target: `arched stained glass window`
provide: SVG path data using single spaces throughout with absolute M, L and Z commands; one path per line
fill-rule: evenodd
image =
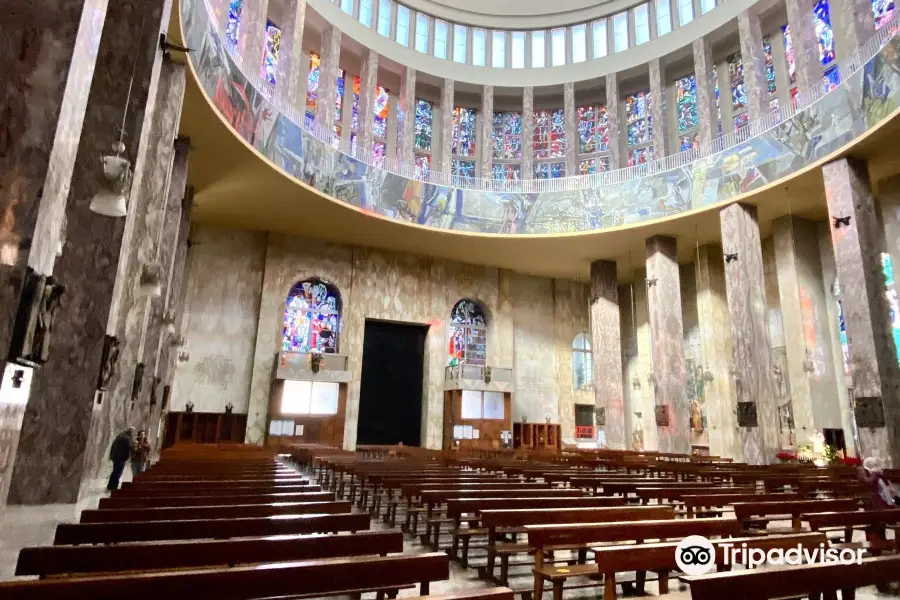
M 225 33 L 226 40 L 226 44 L 233 48 L 237 45 L 239 39 L 241 19 L 243 4 L 243 0 L 230 0 L 228 16 Z
M 341 314 L 341 302 L 338 289 L 315 278 L 296 283 L 288 294 L 285 308 L 282 347 L 283 352 L 308 352 L 315 350 L 325 353 L 337 353 Z
M 582 331 L 576 335 L 573 341 L 572 349 L 573 353 L 573 379 L 574 389 L 579 390 L 591 387 L 592 383 L 592 351 L 589 334 Z
M 486 320 L 484 312 L 480 304 L 472 299 L 462 299 L 456 303 L 451 312 L 448 353 L 449 352 L 449 365 L 469 364 L 482 366 L 486 365 Z

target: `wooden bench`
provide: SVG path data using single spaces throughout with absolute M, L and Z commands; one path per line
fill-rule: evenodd
M 241 504 L 263 504 L 275 502 L 326 502 L 335 500 L 335 492 L 298 492 L 284 493 L 275 493 L 221 495 L 216 496 L 194 495 L 157 496 L 145 497 L 138 496 L 128 497 L 108 497 L 99 499 L 99 509 L 105 509 L 183 507 L 196 506 L 229 506 Z
M 406 598 L 403 600 L 513 600 L 514 595 L 513 591 L 505 587 L 495 587 L 477 590 L 456 592 L 426 596 L 412 597 Z
M 790 531 L 797 532 L 802 530 L 802 525 L 800 517 L 802 513 L 833 511 L 845 512 L 855 510 L 858 504 L 855 499 L 820 500 L 763 501 L 743 502 L 733 503 L 735 516 L 745 530 L 751 530 L 753 526 L 762 524 L 764 530 L 770 521 L 791 516 L 791 526 Z
M 740 524 L 736 519 L 715 518 L 711 519 L 672 519 L 624 522 L 547 525 L 528 525 L 524 528 L 528 536 L 528 544 L 534 551 L 534 600 L 541 600 L 544 581 L 564 580 L 574 576 L 593 575 L 596 571 L 595 565 L 580 565 L 576 568 L 571 568 L 565 573 L 559 573 L 554 569 L 545 567 L 545 554 L 556 549 L 584 549 L 598 543 L 615 542 L 643 542 L 650 539 L 678 539 L 693 535 L 702 535 L 708 538 L 733 536 L 740 532 Z
M 298 477 L 279 479 L 265 477 L 267 478 L 239 479 L 190 479 L 173 481 L 167 480 L 137 480 L 122 483 L 121 489 L 162 490 L 174 490 L 179 491 L 187 489 L 194 490 L 201 490 L 207 488 L 221 488 L 252 487 L 256 486 L 277 488 L 286 486 L 309 485 L 309 479 Z
M 717 490 L 711 490 L 701 494 L 687 494 L 683 496 L 682 500 L 689 518 L 696 516 L 700 513 L 699 509 L 719 508 L 726 507 L 738 502 L 775 501 L 789 501 L 802 499 L 798 494 L 792 493 L 769 494 L 749 493 L 745 494 L 721 493 Z M 701 511 L 705 513 L 709 511 Z
M 118 545 L 54 546 L 25 548 L 20 551 L 15 574 L 46 576 L 82 573 L 110 573 L 120 571 L 138 571 L 216 566 L 227 566 L 344 556 L 383 555 L 403 552 L 403 533 L 391 531 L 365 531 L 352 534 L 292 536 L 222 540 L 130 543 Z
M 819 563 L 759 570 L 747 570 L 716 573 L 681 578 L 690 585 L 691 600 L 721 600 L 725 598 L 736 600 L 769 600 L 777 598 L 804 596 L 818 599 L 837 600 L 837 590 L 841 591 L 841 600 L 853 600 L 857 588 L 873 585 L 882 586 L 900 580 L 900 555 L 866 558 L 859 564 Z
M 223 600 L 239 600 L 285 596 L 293 598 L 344 595 L 376 590 L 392 590 L 418 584 L 422 595 L 428 595 L 430 582 L 449 579 L 449 558 L 443 553 L 374 557 L 339 558 L 216 569 L 170 571 L 112 576 L 93 576 L 7 582 L 0 583 L 0 598 L 7 600 L 69 600 L 76 598 L 95 600 L 158 600 L 162 598 L 215 598 Z
M 669 572 L 677 570 L 676 557 L 677 542 L 664 542 L 660 543 L 607 546 L 592 548 L 598 571 L 603 575 L 604 587 L 603 600 L 617 600 L 617 573 L 636 571 L 638 582 L 643 581 L 642 574 L 648 571 L 657 573 L 660 596 L 668 593 Z M 761 549 L 765 551 L 772 549 L 807 548 L 816 548 L 827 541 L 822 533 L 805 533 L 741 538 L 728 538 L 727 543 L 738 547 L 743 544 L 749 549 Z M 723 541 L 712 541 L 716 551 L 715 564 L 720 567 L 730 564 L 730 558 L 726 560 L 726 549 Z M 558 600 L 562 593 L 561 580 L 550 578 L 554 585 L 554 599 Z
M 351 503 L 347 501 L 336 501 L 332 502 L 314 502 L 300 503 L 294 502 L 261 504 L 181 507 L 109 509 L 83 510 L 80 516 L 80 523 L 93 523 L 213 519 L 223 519 L 257 517 L 268 517 L 278 515 L 303 514 L 342 514 L 351 512 Z
M 494 581 L 493 573 L 496 557 L 500 558 L 501 574 L 497 581 L 506 586 L 508 579 L 509 559 L 512 555 L 527 553 L 533 550 L 529 540 L 524 544 L 519 544 L 514 540 L 510 543 L 501 543 L 500 534 L 514 533 L 526 531 L 528 526 L 540 524 L 548 525 L 559 524 L 592 523 L 650 520 L 675 519 L 673 506 L 649 506 L 645 507 L 627 506 L 619 507 L 583 508 L 565 508 L 537 510 L 481 510 L 480 515 L 482 524 L 488 531 L 488 546 L 487 563 L 482 576 Z M 579 562 L 584 563 L 585 555 L 582 551 L 579 556 Z
M 318 514 L 314 515 L 286 515 L 271 517 L 167 521 L 61 524 L 57 526 L 54 545 L 114 543 L 142 541 L 192 539 L 221 539 L 263 536 L 369 530 L 369 514 Z
M 900 541 L 896 537 L 897 524 L 900 523 L 900 509 L 887 509 L 883 510 L 872 510 L 845 512 L 820 512 L 800 515 L 801 521 L 807 522 L 811 530 L 824 532 L 837 531 L 843 531 L 845 544 L 852 544 L 852 532 L 857 528 L 865 528 L 867 541 L 865 547 L 872 552 L 877 553 L 885 550 L 894 549 L 900 551 Z M 887 540 L 886 531 L 889 527 L 895 529 L 895 536 L 894 540 Z
M 253 486 L 218 487 L 195 487 L 188 489 L 163 489 L 133 488 L 121 489 L 111 492 L 111 497 L 115 498 L 128 497 L 143 497 L 184 495 L 188 491 L 190 495 L 227 496 L 270 493 L 285 493 L 320 492 L 322 488 L 318 485 L 288 485 L 284 486 L 272 485 L 255 485 Z
M 703 486 L 675 487 L 653 487 L 652 484 L 647 487 L 637 487 L 634 493 L 640 500 L 642 504 L 649 504 L 653 499 L 659 503 L 682 501 L 685 496 L 690 495 L 710 493 L 748 494 L 753 493 L 754 489 L 747 487 L 728 487 L 714 488 L 707 484 Z

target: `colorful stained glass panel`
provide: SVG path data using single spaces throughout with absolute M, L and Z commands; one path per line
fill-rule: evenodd
M 374 166 L 379 167 L 383 167 L 386 154 L 386 145 L 384 142 L 375 141 L 373 144 L 373 162 Z
M 831 63 L 835 58 L 834 36 L 830 20 L 830 12 L 827 0 L 818 0 L 814 7 L 814 22 L 818 43 L 820 59 L 823 65 Z
M 261 69 L 261 76 L 270 85 L 275 85 L 276 81 L 276 74 L 279 57 L 281 34 L 281 29 L 271 21 L 267 21 L 263 62 Z
M 386 139 L 387 122 L 389 113 L 388 99 L 389 100 L 388 92 L 383 86 L 376 86 L 376 90 L 374 108 L 374 116 L 373 135 L 375 138 Z
M 430 151 L 432 146 L 433 104 L 424 100 L 419 99 L 416 101 L 415 118 L 415 148 L 419 150 Z
M 763 41 L 763 47 L 765 59 L 765 71 L 767 83 L 768 93 L 772 94 L 776 93 L 777 89 L 774 60 L 770 39 L 767 36 Z
M 745 113 L 734 116 L 734 129 L 737 130 L 749 124 L 749 114 Z
M 626 97 L 626 107 L 627 139 L 629 145 L 633 145 L 645 143 L 651 141 L 653 136 L 652 121 L 650 114 L 652 103 L 652 99 L 649 92 L 644 92 L 632 95 Z
M 520 173 L 521 169 L 520 165 L 498 163 L 492 164 L 492 178 L 496 180 L 517 181 L 520 179 Z
M 425 178 L 430 170 L 431 158 L 429 155 L 416 155 L 415 160 L 415 178 L 420 180 Z
M 456 156 L 476 156 L 476 110 L 462 107 L 455 107 L 452 122 L 452 145 L 451 143 L 452 154 Z
M 294 286 L 288 294 L 285 310 L 282 343 L 282 350 L 286 352 L 306 352 L 317 350 L 321 352 L 336 352 L 340 323 L 340 302 L 331 288 L 324 283 L 315 281 L 304 281 Z
M 839 68 L 836 65 L 826 71 L 824 75 L 824 88 L 826 93 L 834 89 L 839 85 L 841 80 Z
M 892 19 L 895 8 L 895 4 L 894 0 L 872 0 L 872 5 L 875 22 L 875 27 L 877 31 L 879 29 Z
M 454 159 L 452 162 L 452 175 L 459 177 L 470 178 L 475 178 L 475 161 L 470 161 Z
M 699 123 L 696 92 L 696 80 L 694 75 L 692 75 L 676 80 L 676 103 L 678 119 L 678 131 L 681 132 L 697 127 Z
M 684 151 L 699 148 L 700 142 L 699 132 L 695 132 L 687 135 L 683 135 L 679 137 L 680 151 Z
M 243 0 L 230 0 L 229 5 L 228 17 L 226 25 L 225 34 L 226 45 L 233 47 L 237 45 L 240 33 L 241 16 L 243 5 Z
M 728 57 L 728 65 L 731 82 L 732 100 L 733 110 L 736 111 L 746 107 L 748 103 L 748 98 L 745 84 L 742 59 L 740 53 L 736 53 Z
M 652 160 L 652 147 L 644 147 L 640 148 L 630 149 L 628 152 L 628 166 L 634 166 L 646 163 Z
M 492 129 L 492 157 L 496 159 L 517 160 L 522 159 L 522 115 L 518 112 L 495 112 L 493 116 Z
M 550 111 L 544 110 L 536 110 L 533 115 L 534 123 L 533 143 L 534 159 L 545 159 L 550 157 Z
M 554 158 L 559 157 L 564 157 L 566 153 L 566 146 L 567 142 L 565 128 L 565 115 L 563 109 L 557 109 L 551 112 L 550 143 L 550 156 Z
M 320 73 L 320 56 L 316 53 L 310 51 L 310 65 L 308 74 L 306 106 L 306 112 L 314 118 L 317 105 L 319 77 Z
M 796 67 L 795 52 L 793 46 L 789 24 L 782 27 L 782 30 L 786 59 L 788 63 L 789 84 L 793 86 L 797 81 Z

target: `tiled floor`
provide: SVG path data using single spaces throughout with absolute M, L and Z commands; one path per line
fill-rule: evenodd
M 76 521 L 79 511 L 85 508 L 94 508 L 103 493 L 102 484 L 98 484 L 96 493 L 77 505 L 15 506 L 9 507 L 0 523 L 0 581 L 13 579 L 18 552 L 22 547 L 51 544 L 57 523 Z M 478 578 L 478 571 L 474 568 L 464 568 L 455 562 L 451 562 L 451 578 L 447 581 L 433 583 L 430 590 L 432 594 L 489 587 L 493 585 Z M 671 593 L 660 597 L 655 582 L 648 582 L 645 597 L 657 597 L 669 600 L 688 600 L 691 594 L 685 589 L 679 589 L 679 583 L 673 578 L 670 584 Z M 510 569 L 510 585 L 515 589 L 528 589 L 531 585 L 530 565 L 525 564 Z M 601 597 L 602 589 L 598 587 L 567 592 L 565 600 L 583 600 Z M 864 589 L 857 592 L 857 600 L 870 600 L 898 597 L 879 593 L 872 589 Z M 406 536 L 405 551 L 415 553 L 429 551 L 411 536 Z M 476 566 L 484 563 L 484 550 L 473 550 L 471 563 Z M 417 590 L 403 590 L 399 596 L 405 597 L 418 595 Z M 379 520 L 373 520 L 373 528 L 378 529 L 388 528 Z M 449 538 L 445 535 L 442 539 L 442 546 Z M 551 596 L 547 593 L 545 599 Z

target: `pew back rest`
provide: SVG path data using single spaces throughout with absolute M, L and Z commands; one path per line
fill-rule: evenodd
M 736 518 L 740 520 L 745 520 L 756 516 L 783 515 L 789 514 L 793 516 L 816 511 L 853 511 L 857 506 L 856 499 L 848 498 L 833 500 L 806 500 L 784 501 L 740 502 L 733 504 Z
M 481 524 L 485 527 L 519 527 L 527 525 L 544 524 L 597 523 L 606 522 L 675 519 L 674 506 L 621 506 L 619 507 L 582 508 L 564 508 L 539 510 L 525 509 L 497 510 L 480 510 Z
M 711 519 L 681 519 L 594 523 L 555 524 L 551 525 L 525 525 L 529 546 L 536 548 L 543 548 L 555 546 L 576 546 L 599 542 L 645 540 L 652 539 L 682 538 L 691 535 L 702 535 L 706 537 L 735 536 L 740 530 L 740 525 L 737 520 L 729 518 L 713 518 Z
M 546 496 L 539 497 L 485 498 L 474 499 L 470 498 L 452 498 L 447 500 L 447 517 L 456 518 L 463 514 L 470 514 L 484 510 L 516 509 L 596 507 L 620 506 L 624 504 L 624 500 L 620 498 L 593 496 L 559 497 Z

